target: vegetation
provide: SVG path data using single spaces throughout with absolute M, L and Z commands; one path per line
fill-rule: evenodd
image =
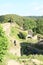
M 18 36 L 19 36 L 20 39 L 26 39 L 26 33 L 24 32 L 19 32 Z
M 30 17 L 26 16 L 28 17 L 22 17 L 17 15 L 11 14 L 7 14 L 9 15 L 4 15 L 0 16 L 0 22 L 3 23 L 7 22 L 5 23 L 10 22 L 11 23 L 12 22 L 16 23 L 25 30 L 27 30 L 32 29 L 34 32 L 39 33 L 43 35 L 43 15 L 41 18 L 40 16 L 38 17 L 33 16 L 35 17 Z M 41 29 L 40 30 L 40 28 L 41 28 Z
M 8 46 L 8 42 L 7 37 L 6 37 L 2 27 L 0 23 L 0 61 L 2 61 L 4 56 L 6 53 Z
M 28 30 L 32 30 L 34 34 L 34 37 L 36 35 L 38 36 L 38 38 L 40 38 L 43 39 L 43 16 L 40 17 L 40 16 L 39 17 L 35 17 L 35 16 L 34 17 L 33 16 L 31 17 L 31 16 L 29 17 L 27 16 L 26 17 L 23 16 L 23 17 L 22 16 L 14 15 L 14 14 L 2 15 L 2 16 L 0 16 L 0 65 L 7 65 L 4 63 L 5 61 L 2 60 L 5 58 L 6 55 L 6 59 L 13 59 L 13 60 L 16 60 L 22 62 L 22 60 L 19 59 L 30 59 L 31 60 L 31 59 L 37 59 L 41 61 L 43 61 L 43 55 L 42 54 L 43 54 L 43 44 L 40 44 L 40 42 L 38 41 L 38 39 L 30 38 L 29 39 L 26 39 L 27 34 L 28 35 Z M 1 26 L 1 24 L 3 25 L 4 23 L 10 23 L 10 33 L 9 33 L 10 35 L 9 35 L 9 38 L 7 38 L 7 36 L 3 30 L 3 27 Z M 18 51 L 20 45 L 20 48 L 22 48 L 22 52 L 21 49 L 20 49 L 21 53 L 23 53 L 21 57 L 19 57 L 11 53 L 10 53 L 10 51 L 12 52 L 13 51 L 14 52 L 14 49 L 16 49 Z M 14 44 L 13 44 L 14 42 L 13 42 L 15 40 L 19 42 L 16 42 L 18 44 L 18 46 L 14 46 Z M 29 65 L 34 65 L 34 63 L 32 61 L 29 61 L 31 63 L 32 62 L 32 64 L 29 64 Z M 8 45 L 10 45 L 9 49 L 8 49 Z M 9 52 L 8 53 L 6 53 L 7 52 L 7 48 Z M 14 23 L 13 25 L 12 23 Z M 8 42 L 8 40 L 10 41 Z M 11 51 L 11 49 L 13 50 Z M 26 61 L 27 64 L 27 61 Z M 21 28 L 23 28 L 21 29 Z M 37 52 L 39 52 L 37 53 Z M 16 48 L 17 47 L 17 48 Z M 10 50 L 9 50 L 10 49 Z M 19 52 L 18 52 L 19 53 Z M 2 62 L 1 62 L 2 61 Z M 24 62 L 24 61 L 23 62 Z M 26 65 L 26 64 L 25 65 Z
M 20 31 L 18 28 L 14 27 L 11 26 L 11 34 L 10 32 L 11 36 L 12 36 L 17 39 L 19 40 L 22 39 L 26 39 L 27 33 L 23 31 Z
M 24 30 L 27 30 L 32 29 L 36 27 L 36 23 L 35 20 L 31 19 L 26 19 L 23 25 Z
M 41 18 L 42 19 L 38 19 L 36 22 L 37 26 L 37 30 L 36 30 L 38 33 L 43 35 L 43 19 Z

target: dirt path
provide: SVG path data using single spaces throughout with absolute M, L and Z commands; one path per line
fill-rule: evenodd
M 35 59 L 31 59 L 32 62 L 38 65 L 43 64 L 43 62 L 39 60 Z
M 3 26 L 3 30 L 4 30 L 6 35 L 9 36 L 10 32 L 10 23 L 6 23 L 2 24 Z
M 14 60 L 9 60 L 7 64 L 8 65 L 22 65 L 20 63 Z
M 15 48 L 14 43 L 15 38 L 11 37 L 10 34 L 10 30 L 11 26 L 14 26 L 15 28 L 15 24 L 8 23 L 4 23 L 3 25 L 2 23 L 3 29 L 5 32 L 5 33 L 8 37 L 12 45 L 11 47 L 13 47 L 9 49 L 9 52 L 13 54 L 15 54 L 19 56 L 20 56 L 20 48 L 19 41 L 16 40 L 17 45 L 16 46 Z
M 11 53 L 14 55 L 21 56 L 20 52 L 20 48 L 14 47 L 16 48 L 10 48 L 9 51 Z

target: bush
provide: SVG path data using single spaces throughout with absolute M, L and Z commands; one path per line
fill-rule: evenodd
M 2 26 L 0 24 L 0 61 L 2 61 L 4 56 L 6 53 L 8 45 L 8 41 L 3 30 Z
M 22 32 L 19 32 L 18 36 L 20 37 L 18 38 L 25 39 L 26 38 L 26 34 Z

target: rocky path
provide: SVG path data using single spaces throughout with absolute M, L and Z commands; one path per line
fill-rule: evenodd
M 20 63 L 14 60 L 12 60 L 10 59 L 7 63 L 7 65 L 22 65 Z
M 39 60 L 35 59 L 31 59 L 31 60 L 33 63 L 38 65 L 43 64 L 43 62 Z

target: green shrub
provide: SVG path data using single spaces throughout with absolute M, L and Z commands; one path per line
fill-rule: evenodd
M 18 36 L 20 37 L 18 38 L 25 39 L 26 38 L 26 34 L 22 32 L 19 32 Z
M 3 58 L 6 53 L 8 46 L 8 42 L 7 37 L 6 37 L 2 27 L 0 24 L 0 60 L 1 62 Z

